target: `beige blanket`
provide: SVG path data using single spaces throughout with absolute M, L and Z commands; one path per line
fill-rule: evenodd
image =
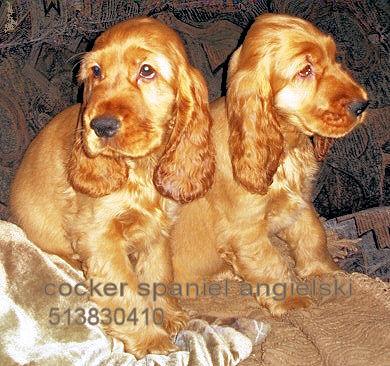
M 196 300 L 183 300 L 182 304 L 197 320 L 193 320 L 187 329 L 179 334 L 175 342 L 184 350 L 167 356 L 149 356 L 137 363 L 131 355 L 124 353 L 121 343 L 108 337 L 97 326 L 55 326 L 48 323 L 50 308 L 66 308 L 80 306 L 87 308 L 92 305 L 84 298 L 48 296 L 43 293 L 44 283 L 56 281 L 72 283 L 82 280 L 82 276 L 57 257 L 44 254 L 26 239 L 22 231 L 12 224 L 0 221 L 0 365 L 143 365 L 147 366 L 160 365 L 174 366 L 183 365 L 216 366 L 220 365 L 265 366 L 317 366 L 321 365 L 336 366 L 390 366 L 390 285 L 360 274 L 339 274 L 336 279 L 341 291 L 328 296 L 316 294 L 317 303 L 308 309 L 291 312 L 280 319 L 273 318 L 254 301 L 252 297 L 240 294 L 240 283 L 230 280 L 228 296 L 202 297 Z M 208 325 L 214 322 L 228 324 L 232 326 Z M 334 284 L 335 279 L 328 279 L 329 284 Z M 270 325 L 271 330 L 264 340 Z
M 201 301 L 186 301 L 185 306 L 197 311 L 197 316 L 207 313 L 209 317 L 248 317 L 265 322 L 271 326 L 271 331 L 262 344 L 255 347 L 251 356 L 239 365 L 246 366 L 390 366 L 390 287 L 381 281 L 368 278 L 367 276 L 355 273 L 351 275 L 341 275 L 336 278 L 343 282 L 345 290 L 350 282 L 352 286 L 352 295 L 342 295 L 319 302 L 314 306 L 304 310 L 291 312 L 280 319 L 273 318 L 258 306 L 251 296 L 244 297 L 233 294 L 238 292 L 231 291 L 233 295 L 227 298 L 206 298 Z
M 187 300 L 182 303 L 186 308 L 191 309 L 196 317 L 204 316 L 209 320 L 233 317 L 256 319 L 270 325 L 271 330 L 264 342 L 254 348 L 253 354 L 239 365 L 246 366 L 390 366 L 390 284 L 358 273 L 339 273 L 338 276 L 307 281 L 307 285 L 316 301 L 310 308 L 290 312 L 280 319 L 272 318 L 266 310 L 261 309 L 253 297 L 242 295 L 242 282 L 230 281 L 228 296 L 199 298 L 195 301 Z M 333 257 L 337 260 L 345 257 L 348 251 L 353 250 L 359 240 L 350 240 L 342 237 L 331 229 L 327 229 L 328 247 Z M 279 246 L 292 266 L 293 260 L 287 255 L 288 249 L 286 245 L 274 238 L 274 244 Z M 327 286 L 328 290 L 319 292 L 319 286 Z
M 28 240 L 21 229 L 9 223 L 0 220 L 0 366 L 17 365 L 60 365 L 173 366 L 195 366 L 236 365 L 242 360 L 248 357 L 252 351 L 252 345 L 261 342 L 267 334 L 269 327 L 264 323 L 247 319 L 237 319 L 230 327 L 214 324 L 210 325 L 206 321 L 198 319 L 191 320 L 187 328 L 179 333 L 175 341 L 181 350 L 168 356 L 150 355 L 138 361 L 131 355 L 124 352 L 122 343 L 105 335 L 99 327 L 92 324 L 97 321 L 93 318 L 83 324 L 75 324 L 76 309 L 86 312 L 96 305 L 89 302 L 86 296 L 68 295 L 65 286 L 62 296 L 54 293 L 54 287 L 45 287 L 49 284 L 68 284 L 73 286 L 84 280 L 81 272 L 76 271 L 58 257 L 45 254 Z

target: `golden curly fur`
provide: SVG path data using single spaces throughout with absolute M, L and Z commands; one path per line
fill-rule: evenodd
M 112 323 L 107 326 L 107 331 L 124 342 L 126 350 L 140 358 L 148 353 L 167 353 L 175 348 L 168 337 L 183 326 L 187 318 L 174 298 L 159 297 L 154 304 L 149 298 L 140 296 L 137 291 L 137 284 L 155 282 L 167 283 L 173 280 L 168 234 L 176 216 L 177 202 L 188 202 L 204 194 L 212 183 L 214 170 L 214 154 L 210 134 L 211 123 L 206 85 L 200 73 L 190 65 L 183 45 L 176 33 L 155 19 L 139 18 L 119 23 L 102 34 L 96 41 L 92 50 L 82 60 L 80 79 L 84 84 L 84 104 L 72 106 L 55 117 L 34 140 L 26 153 L 13 183 L 11 197 L 11 209 L 14 220 L 24 229 L 30 239 L 47 252 L 59 255 L 76 265 L 79 260 L 87 278 L 106 283 L 127 283 L 124 296 L 92 296 L 100 308 L 123 309 L 128 313 L 133 309 L 140 311 L 160 307 L 164 312 L 164 327 L 141 321 L 136 325 L 127 322 L 123 325 Z
M 270 238 L 275 235 L 284 239 L 288 244 L 295 260 L 295 273 L 302 277 L 327 274 L 338 270 L 327 251 L 325 232 L 311 202 L 312 186 L 317 170 L 317 166 L 309 136 L 342 137 L 365 119 L 362 110 L 351 112 L 351 103 L 361 103 L 364 111 L 367 99 L 366 93 L 335 60 L 336 47 L 331 37 L 325 35 L 307 21 L 286 15 L 267 14 L 258 17 L 250 29 L 242 45 L 233 55 L 229 63 L 227 96 L 212 103 L 211 109 L 214 122 L 212 132 L 217 155 L 216 181 L 206 196 L 182 208 L 179 219 L 174 228 L 172 240 L 175 282 L 185 283 L 205 280 L 230 269 L 247 282 L 258 284 L 293 283 L 294 276 L 278 249 L 272 244 Z M 310 298 L 295 296 L 290 293 L 284 301 L 277 301 L 271 297 L 259 296 L 258 300 L 269 308 L 272 314 L 279 315 L 290 309 L 310 305 Z

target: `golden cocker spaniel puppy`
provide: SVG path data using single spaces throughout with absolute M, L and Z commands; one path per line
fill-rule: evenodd
M 47 252 L 59 255 L 71 262 L 80 261 L 87 278 L 104 283 L 122 284 L 124 293 L 113 296 L 93 296 L 92 300 L 113 314 L 117 308 L 124 310 L 127 317 L 136 308 L 138 324 L 109 322 L 106 331 L 124 341 L 126 350 L 140 357 L 148 353 L 165 353 L 175 348 L 168 337 L 185 323 L 186 317 L 173 298 L 159 297 L 155 303 L 138 293 L 138 283 L 168 283 L 172 281 L 172 265 L 168 237 L 171 226 L 176 217 L 177 202 L 188 202 L 203 195 L 212 183 L 214 168 L 214 154 L 210 133 L 211 123 L 206 85 L 200 73 L 190 65 L 183 44 L 175 32 L 155 19 L 139 18 L 120 23 L 106 31 L 97 39 L 91 52 L 87 53 L 82 61 L 79 77 L 84 84 L 84 104 L 70 107 L 54 118 L 34 140 L 25 155 L 12 186 L 11 207 L 13 218 L 25 231 L 30 239 Z M 141 311 L 160 307 L 163 312 L 162 326 L 141 319 Z
M 182 208 L 172 239 L 174 255 L 175 282 L 190 283 L 210 278 L 230 268 L 256 291 L 258 284 L 286 284 L 288 289 L 293 282 L 294 276 L 278 249 L 270 241 L 271 236 L 279 236 L 287 242 L 295 260 L 295 272 L 302 277 L 327 274 L 339 270 L 327 252 L 326 235 L 311 201 L 312 187 L 318 168 L 309 136 L 342 137 L 363 121 L 368 102 L 366 93 L 336 61 L 336 47 L 332 38 L 322 33 L 309 22 L 292 16 L 267 14 L 257 18 L 247 34 L 242 46 L 235 51 L 229 63 L 227 96 L 211 104 L 213 123 L 212 133 L 217 152 L 217 166 L 215 183 L 205 197 Z M 272 314 L 279 315 L 290 309 L 308 306 L 311 298 L 296 296 L 290 290 L 283 302 L 271 296 L 258 296 L 259 302 L 267 306 Z

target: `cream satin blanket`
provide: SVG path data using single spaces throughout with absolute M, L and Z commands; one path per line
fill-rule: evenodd
M 196 365 L 203 366 L 236 365 L 251 354 L 253 345 L 262 342 L 270 327 L 261 321 L 238 319 L 232 327 L 209 325 L 206 321 L 198 319 L 191 320 L 187 328 L 178 334 L 175 341 L 181 350 L 168 356 L 150 355 L 138 361 L 131 355 L 123 351 L 123 343 L 105 335 L 97 325 L 67 323 L 66 309 L 74 310 L 80 308 L 87 310 L 94 306 L 86 297 L 73 294 L 66 296 L 45 294 L 45 286 L 50 283 L 57 284 L 65 283 L 74 285 L 83 280 L 82 273 L 76 271 L 58 257 L 45 254 L 27 239 L 23 231 L 11 223 L 0 221 L 0 366 L 17 365 L 82 365 L 175 366 Z

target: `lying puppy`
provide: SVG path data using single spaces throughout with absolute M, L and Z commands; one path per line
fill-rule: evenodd
M 277 235 L 288 243 L 295 261 L 295 272 L 302 277 L 327 274 L 338 270 L 327 251 L 326 236 L 311 201 L 312 185 L 318 168 L 309 136 L 342 137 L 363 121 L 368 102 L 366 93 L 335 60 L 336 48 L 333 40 L 306 21 L 291 16 L 266 14 L 258 17 L 250 29 L 242 45 L 233 55 L 229 63 L 227 96 L 212 103 L 213 137 L 217 152 L 217 169 L 215 183 L 205 197 L 183 208 L 173 233 L 173 240 L 175 282 L 185 283 L 199 281 L 230 269 L 247 282 L 254 285 L 283 283 L 290 287 L 294 276 L 278 249 L 270 241 L 270 236 Z M 267 306 L 272 314 L 279 315 L 291 309 L 310 305 L 310 298 L 296 296 L 290 293 L 284 301 L 277 301 L 271 296 L 258 296 L 260 303 Z
M 14 220 L 24 229 L 30 239 L 47 252 L 59 255 L 73 263 L 79 260 L 87 278 L 104 283 L 125 284 L 123 296 L 93 296 L 92 300 L 112 314 L 118 309 L 124 310 L 127 317 L 136 308 L 139 319 L 137 324 L 108 322 L 107 331 L 123 341 L 127 351 L 141 357 L 148 353 L 167 353 L 175 348 L 168 335 L 178 331 L 187 319 L 173 298 L 159 297 L 155 303 L 138 293 L 138 283 L 167 283 L 173 280 L 168 234 L 176 216 L 177 202 L 188 202 L 203 195 L 212 183 L 214 168 L 214 154 L 210 134 L 211 123 L 206 85 L 200 73 L 190 65 L 183 45 L 176 33 L 155 19 L 139 18 L 123 22 L 106 31 L 97 39 L 93 48 L 82 60 L 80 79 L 84 84 L 84 103 L 67 109 L 54 118 L 34 140 L 27 151 L 13 183 L 11 197 L 11 209 Z M 140 318 L 142 310 L 159 308 L 163 311 L 162 327 Z

